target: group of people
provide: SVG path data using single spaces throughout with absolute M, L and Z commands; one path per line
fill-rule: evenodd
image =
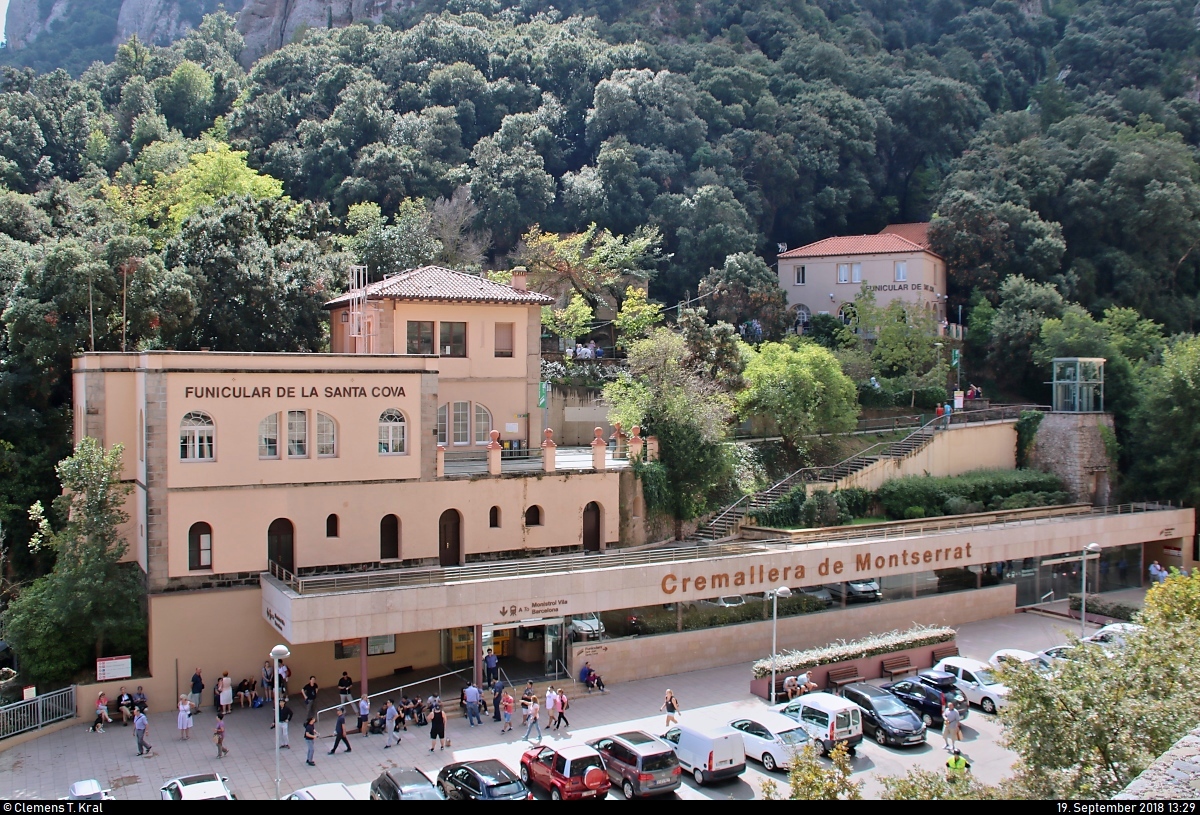
M 812 692 L 818 689 L 818 685 L 812 681 L 811 672 L 805 672 L 798 675 L 792 676 L 788 676 L 784 679 L 784 683 L 783 687 L 789 701 L 806 693 Z
M 572 348 L 569 344 L 565 351 L 565 355 L 568 360 L 571 359 L 585 360 L 592 359 L 602 359 L 604 355 L 603 347 L 597 345 L 594 340 L 590 340 L 587 345 L 578 343 Z
M 579 673 L 579 681 L 584 684 L 588 693 L 590 693 L 594 690 L 605 692 L 605 686 L 602 677 L 590 666 L 590 662 L 585 662 Z
M 123 726 L 127 726 L 137 718 L 138 713 L 144 713 L 148 705 L 148 701 L 142 686 L 138 685 L 134 693 L 130 694 L 124 685 L 120 687 L 117 702 L 117 707 L 123 722 Z M 112 723 L 112 719 L 108 711 L 109 701 L 107 695 L 102 692 L 98 696 L 96 706 L 96 715 L 93 725 L 88 728 L 89 732 L 104 733 L 104 725 Z
M 982 399 L 983 397 L 983 393 L 982 389 L 972 383 L 968 388 L 965 394 L 965 398 L 969 400 Z

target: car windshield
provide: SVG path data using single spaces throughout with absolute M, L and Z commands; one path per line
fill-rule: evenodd
M 879 715 L 888 716 L 901 715 L 909 712 L 909 708 L 897 699 L 886 697 L 876 697 L 873 703 L 875 710 Z
M 777 734 L 781 742 L 788 745 L 797 745 L 805 743 L 809 738 L 807 733 L 803 730 L 799 728 L 795 728 L 787 731 L 783 731 Z
M 522 791 L 522 785 L 518 782 L 514 781 L 512 782 L 500 783 L 490 787 L 488 793 L 489 797 L 494 798 L 499 798 L 521 793 Z
M 988 670 L 980 669 L 975 671 L 975 676 L 980 683 L 984 685 L 992 685 L 997 684 L 997 681 L 993 674 Z
M 662 770 L 672 769 L 678 762 L 673 752 L 666 752 L 642 757 L 642 770 L 645 772 L 652 772 Z

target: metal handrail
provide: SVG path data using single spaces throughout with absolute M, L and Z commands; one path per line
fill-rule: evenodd
M 453 567 L 378 571 L 331 576 L 297 577 L 271 563 L 270 574 L 300 596 L 343 591 L 440 585 L 490 579 L 520 577 L 699 560 L 743 554 L 760 554 L 765 551 L 828 547 L 848 540 L 884 540 L 973 529 L 983 530 L 1068 521 L 1087 516 L 1103 516 L 1178 509 L 1168 504 L 1138 503 L 1103 507 L 1081 507 L 1078 512 L 1063 512 L 1061 508 L 1047 507 L 1044 516 L 1033 516 L 1005 522 L 960 516 L 958 520 L 915 520 L 908 524 L 887 525 L 885 529 L 874 530 L 869 526 L 861 526 L 841 532 L 828 532 L 819 541 L 796 542 L 790 536 L 763 540 L 691 545 L 632 552 L 614 551 L 521 560 L 510 563 L 495 562 Z
M 403 695 L 403 691 L 407 688 L 413 687 L 437 680 L 439 684 L 439 698 L 441 694 L 441 679 L 464 673 L 470 669 L 460 669 L 421 680 L 412 682 L 382 691 L 368 694 L 368 700 L 394 693 L 398 691 Z M 337 710 L 347 705 L 357 705 L 357 699 L 349 703 L 340 703 L 316 711 L 316 722 L 319 724 L 321 714 Z

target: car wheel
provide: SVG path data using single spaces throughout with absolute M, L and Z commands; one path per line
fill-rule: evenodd
M 934 723 L 932 716 L 927 713 L 922 715 L 922 720 L 926 727 L 932 727 Z
M 625 780 L 622 785 L 622 793 L 627 800 L 632 800 L 635 796 L 633 785 L 629 780 Z
M 693 777 L 696 784 L 702 786 L 705 782 L 705 775 L 701 769 L 698 768 L 693 770 Z
M 832 748 L 830 744 L 823 740 L 820 742 L 819 755 L 822 757 L 827 757 L 830 753 Z
M 764 770 L 771 772 L 775 771 L 777 768 L 776 762 L 773 756 L 768 752 L 762 755 L 761 760 Z
M 985 713 L 992 714 L 996 713 L 996 705 L 992 699 L 985 697 L 981 703 L 981 707 Z
M 885 732 L 882 728 L 877 728 L 875 735 L 875 739 L 879 745 L 886 745 L 887 739 Z
M 558 788 L 552 788 L 551 793 L 551 800 L 556 801 L 562 801 L 562 795 Z
M 523 783 L 528 787 L 530 783 L 530 774 L 527 765 L 521 765 L 520 770 L 520 776 Z

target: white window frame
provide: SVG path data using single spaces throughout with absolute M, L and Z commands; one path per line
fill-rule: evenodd
M 378 449 L 380 455 L 406 455 L 406 436 L 407 424 L 403 413 L 399 409 L 391 408 L 380 414 L 378 425 Z
M 316 416 L 317 432 L 317 457 L 322 458 L 332 458 L 337 456 L 337 423 L 331 416 L 322 412 L 317 412 Z
M 473 409 L 474 419 L 474 437 L 476 445 L 485 445 L 491 442 L 490 432 L 493 428 L 491 413 L 486 407 L 476 402 Z
M 471 421 L 471 403 L 466 401 L 457 401 L 452 403 L 451 412 L 453 435 L 453 442 L 455 446 L 464 446 L 470 444 L 471 436 Z
M 287 426 L 287 457 L 291 459 L 301 459 L 309 457 L 308 436 L 308 412 L 304 410 L 289 410 L 287 414 L 286 422 Z
M 806 285 L 806 265 L 800 265 L 793 268 L 795 277 L 794 282 L 794 286 L 802 286 Z
M 437 432 L 438 444 L 444 446 L 448 446 L 448 424 L 449 408 L 448 404 L 443 404 L 438 408 L 437 417 Z
M 180 424 L 180 460 L 187 462 L 215 461 L 215 424 L 210 416 L 202 411 L 191 411 L 184 416 Z
M 851 266 L 851 283 L 862 283 L 862 263 L 853 263 Z
M 907 261 L 895 261 L 895 273 L 894 278 L 896 282 L 907 282 Z
M 837 264 L 838 283 L 849 283 L 850 268 L 850 264 L 846 263 Z
M 262 460 L 276 460 L 280 458 L 279 429 L 279 414 L 275 412 L 263 418 L 260 422 L 258 428 L 258 457 Z M 268 445 L 268 439 L 275 449 L 271 452 Z
M 806 304 L 797 304 L 796 308 L 797 316 L 801 318 L 801 323 L 811 323 L 813 312 Z M 803 315 L 807 315 L 807 320 L 803 319 Z

